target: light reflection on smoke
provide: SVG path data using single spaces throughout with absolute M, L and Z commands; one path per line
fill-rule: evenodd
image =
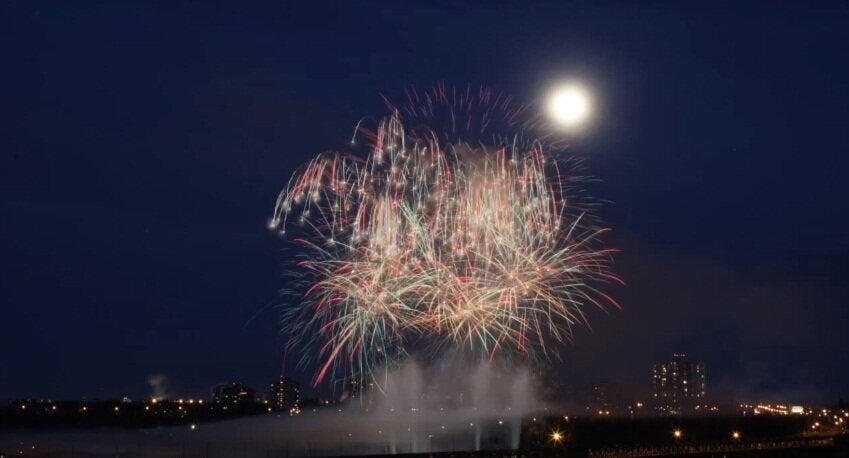
M 531 378 L 527 370 L 498 370 L 486 364 L 475 368 L 443 366 L 423 369 L 414 363 L 409 363 L 387 376 L 384 393 L 374 391 L 341 405 L 305 410 L 298 416 L 270 415 L 199 424 L 193 430 L 189 425 L 139 430 L 110 429 L 77 431 L 0 433 L 0 450 L 10 451 L 21 444 L 35 444 L 42 453 L 51 448 L 56 454 L 73 449 L 76 457 L 88 454 L 137 454 L 161 456 L 229 456 L 235 454 L 247 456 L 266 456 L 270 454 L 285 456 L 430 452 L 457 450 L 518 449 L 522 417 L 541 408 L 531 395 Z

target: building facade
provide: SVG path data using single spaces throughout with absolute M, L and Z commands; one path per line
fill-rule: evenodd
M 673 355 L 672 361 L 655 364 L 653 372 L 654 399 L 655 407 L 660 415 L 680 415 L 690 413 L 694 407 L 705 401 L 706 395 L 706 370 L 704 362 L 694 362 L 688 361 L 685 354 L 677 353 Z
M 234 382 L 216 387 L 213 400 L 216 407 L 225 410 L 233 412 L 243 412 L 254 411 L 257 407 L 262 405 L 260 397 L 255 390 L 240 383 Z
M 300 402 L 299 383 L 289 378 L 281 376 L 279 379 L 271 384 L 271 401 L 273 410 L 294 412 L 299 410 Z

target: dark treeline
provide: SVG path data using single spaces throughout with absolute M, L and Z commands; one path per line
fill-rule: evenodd
M 0 428 L 33 428 L 37 429 L 113 427 L 138 428 L 187 424 L 228 419 L 250 415 L 269 414 L 268 404 L 254 402 L 237 405 L 223 405 L 210 402 L 181 402 L 169 400 L 154 402 L 126 402 L 111 400 L 83 401 L 20 400 L 11 403 L 0 409 Z

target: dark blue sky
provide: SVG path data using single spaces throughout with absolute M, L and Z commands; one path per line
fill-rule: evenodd
M 358 2 L 251 5 L 5 3 L 2 7 L 2 147 L 0 157 L 0 398 L 147 395 L 150 376 L 163 373 L 173 394 L 203 394 L 213 383 L 238 379 L 261 387 L 280 371 L 282 341 L 272 303 L 284 282 L 283 265 L 292 252 L 264 228 L 277 194 L 296 166 L 320 151 L 343 147 L 359 117 L 384 115 L 378 94 L 398 95 L 406 84 L 485 84 L 533 101 L 561 78 L 580 78 L 592 86 L 600 103 L 593 129 L 574 139 L 569 153 L 587 158 L 591 173 L 601 179 L 590 191 L 612 202 L 602 213 L 616 231 L 610 242 L 623 249 L 616 268 L 630 285 L 615 291 L 625 310 L 592 316 L 593 331 L 580 330 L 555 371 L 571 385 L 602 377 L 630 382 L 627 389 L 638 394 L 649 390 L 651 362 L 681 350 L 707 362 L 713 394 L 830 400 L 849 395 L 849 284 L 849 196 L 844 179 L 849 168 L 849 58 L 849 5 L 843 4 L 715 3 L 685 7 L 677 3 L 445 2 Z

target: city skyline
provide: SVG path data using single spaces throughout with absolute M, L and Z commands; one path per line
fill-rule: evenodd
M 706 363 L 698 361 L 691 361 L 685 353 L 674 351 L 666 361 L 647 362 L 647 378 L 651 379 L 650 390 L 643 392 L 622 389 L 633 384 L 632 380 L 601 378 L 592 379 L 582 386 L 576 385 L 564 386 L 563 380 L 553 379 L 538 371 L 533 379 L 534 390 L 538 399 L 547 403 L 593 416 L 614 416 L 655 415 L 662 416 L 699 415 L 699 407 L 722 406 L 724 412 L 735 406 L 751 408 L 756 411 L 758 407 L 777 405 L 790 414 L 790 406 L 802 404 L 829 405 L 845 401 L 839 394 L 832 398 L 814 402 L 800 397 L 772 395 L 760 396 L 707 396 Z M 360 398 L 364 391 L 377 391 L 373 382 L 357 389 L 358 382 L 352 379 L 335 382 L 332 390 L 314 390 L 308 383 L 303 395 L 300 381 L 281 374 L 269 384 L 245 383 L 243 378 L 212 384 L 206 387 L 196 387 L 180 392 L 168 392 L 160 385 L 153 387 L 149 393 L 131 397 L 129 392 L 106 397 L 71 396 L 67 397 L 24 396 L 13 399 L 0 399 L 0 402 L 13 404 L 22 400 L 89 402 L 99 402 L 121 399 L 125 402 L 174 401 L 186 399 L 204 399 L 216 403 L 236 401 L 243 398 L 266 404 L 275 411 L 289 412 L 293 407 L 296 411 L 302 400 L 309 404 L 340 403 Z M 425 393 L 434 387 L 426 384 Z M 769 407 L 766 413 L 777 413 Z M 268 391 L 258 388 L 267 385 Z M 427 383 L 438 383 L 435 379 Z

